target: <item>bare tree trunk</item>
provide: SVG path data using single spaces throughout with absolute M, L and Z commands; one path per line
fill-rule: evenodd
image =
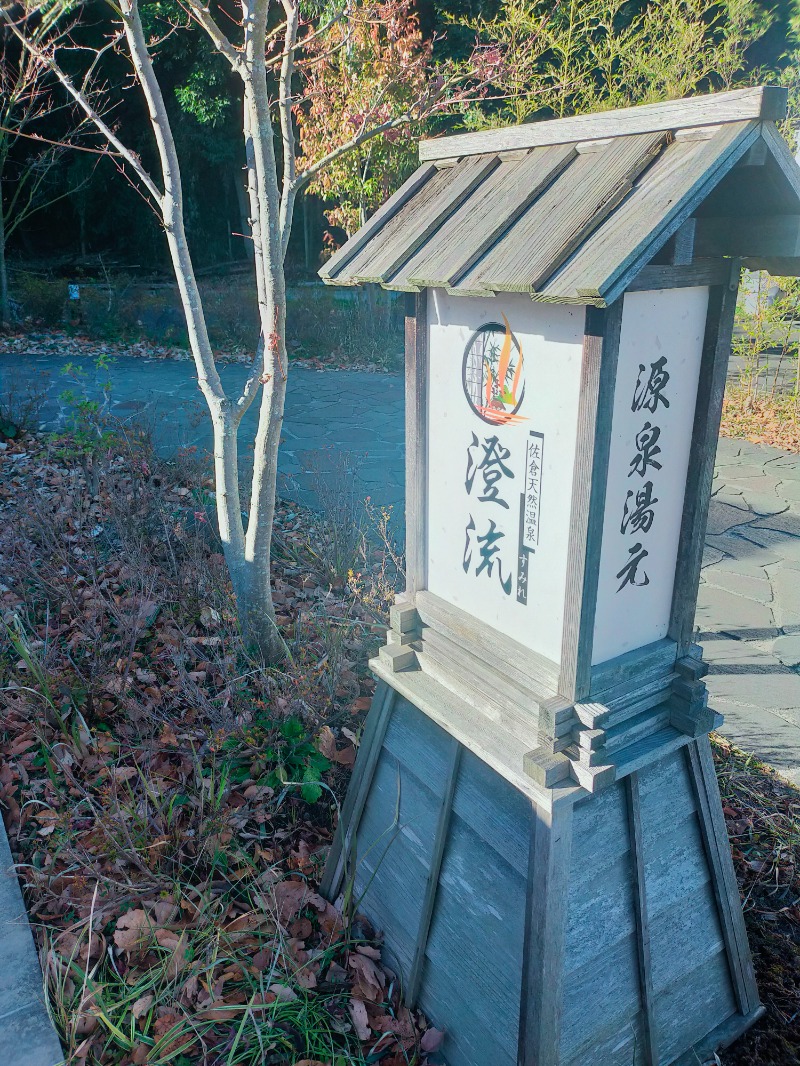
M 5 220 L 3 209 L 2 190 L 2 179 L 0 179 L 0 327 L 5 326 L 10 320 L 10 310 L 6 256 Z
M 254 443 L 253 472 L 245 547 L 245 560 L 247 572 L 243 624 L 271 662 L 285 653 L 285 646 L 276 625 L 271 592 L 271 544 L 276 495 L 278 450 L 283 420 L 288 364 L 285 340 L 286 303 L 280 216 L 281 200 L 278 185 L 263 42 L 268 9 L 268 0 L 253 0 L 245 9 L 244 123 L 246 155 L 248 162 L 248 184 L 263 344 L 262 389 L 258 426 Z
M 304 263 L 306 270 L 309 270 L 311 265 L 311 241 L 309 211 L 309 197 L 305 193 L 302 200 L 303 212 L 303 230 L 304 252 Z
M 134 65 L 146 99 L 161 162 L 164 184 L 161 206 L 166 235 L 185 316 L 200 387 L 209 408 L 213 428 L 217 518 L 227 566 L 230 574 L 242 628 L 246 640 L 260 649 L 269 662 L 275 662 L 286 649 L 276 630 L 269 578 L 269 551 L 255 562 L 245 542 L 240 499 L 238 465 L 238 425 L 246 407 L 237 408 L 225 395 L 217 372 L 184 227 L 182 191 L 179 164 L 164 102 L 147 49 L 136 0 L 122 0 L 125 29 Z M 248 530 L 264 515 L 271 535 L 272 508 L 266 514 L 259 494 L 249 516 Z M 258 467 L 258 437 L 255 462 Z M 254 486 L 258 479 L 254 470 Z
M 126 36 L 148 106 L 164 177 L 164 192 L 161 201 L 165 230 L 186 319 L 200 387 L 208 404 L 213 425 L 217 515 L 226 560 L 236 597 L 240 624 L 247 643 L 257 646 L 268 663 L 280 661 L 286 649 L 276 625 L 271 586 L 271 543 L 277 475 L 277 456 L 282 424 L 286 384 L 285 289 L 280 221 L 280 207 L 264 52 L 268 0 L 254 0 L 245 6 L 246 62 L 239 71 L 244 85 L 244 126 L 248 167 L 248 188 L 261 329 L 261 338 L 252 376 L 237 406 L 225 396 L 215 365 L 185 233 L 179 164 L 164 103 L 147 49 L 136 0 L 123 0 Z M 253 477 L 246 538 L 242 522 L 238 473 L 238 426 L 260 383 L 262 392 L 253 463 Z

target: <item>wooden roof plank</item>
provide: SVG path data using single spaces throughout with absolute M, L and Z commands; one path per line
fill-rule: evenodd
M 420 141 L 419 158 L 423 161 L 594 139 L 609 136 L 673 130 L 757 119 L 776 122 L 786 116 L 788 93 L 785 88 L 776 86 L 759 86 L 684 99 L 560 119 L 533 122 L 511 127 L 449 136 Z
M 436 202 L 439 195 L 446 189 L 453 179 L 455 168 L 437 169 L 426 183 L 397 211 L 382 226 L 379 233 L 373 236 L 352 258 L 340 276 L 346 276 L 351 283 L 364 280 L 364 275 L 368 267 L 378 256 L 387 243 L 391 244 L 401 238 L 405 227 L 417 210 L 426 210 L 429 205 Z M 382 276 L 368 279 L 382 281 Z
M 433 245 L 423 245 L 391 281 L 392 286 L 447 287 L 470 269 L 576 156 L 575 146 L 570 144 L 535 148 L 520 158 L 501 159 L 501 164 L 473 196 L 466 200 L 441 228 Z
M 504 235 L 474 268 L 461 278 L 455 288 L 473 290 L 480 287 L 513 291 L 535 291 L 568 257 L 592 229 L 606 217 L 631 189 L 633 181 L 658 153 L 665 139 L 665 134 L 659 132 L 612 139 L 600 152 L 579 155 L 561 176 Z
M 385 225 L 379 241 L 363 249 L 350 263 L 347 273 L 356 281 L 386 281 L 419 249 L 474 191 L 500 163 L 496 155 L 486 155 L 468 159 L 461 164 L 441 171 Z
M 726 124 L 708 141 L 678 141 L 668 146 L 653 166 L 642 175 L 630 194 L 606 221 L 592 233 L 573 257 L 541 290 L 548 298 L 560 300 L 578 297 L 613 301 L 643 262 L 649 258 L 702 200 L 708 189 L 720 179 L 759 135 L 760 123 L 752 121 Z
M 434 163 L 424 163 L 407 180 L 328 261 L 319 272 L 324 281 L 334 281 L 350 261 L 409 200 L 416 195 L 426 182 L 438 171 Z

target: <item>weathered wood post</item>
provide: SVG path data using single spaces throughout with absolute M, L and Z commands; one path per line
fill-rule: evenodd
M 362 908 L 383 931 L 407 997 L 448 1033 L 443 1051 L 449 1066 L 655 1066 L 690 1061 L 738 1036 L 761 1013 L 707 735 L 721 719 L 708 707 L 693 619 L 741 259 L 784 273 L 800 273 L 800 171 L 773 124 L 786 110 L 782 89 L 756 89 L 422 142 L 420 169 L 328 264 L 322 276 L 333 285 L 375 282 L 410 293 L 407 326 L 407 588 L 393 609 L 388 639 L 371 668 L 380 679 L 323 885 L 332 898 L 351 877 Z

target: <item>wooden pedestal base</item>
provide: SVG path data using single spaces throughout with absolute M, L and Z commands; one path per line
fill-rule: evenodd
M 572 784 L 524 790 L 502 776 L 383 681 L 379 683 L 323 887 L 331 899 L 352 879 L 359 908 L 384 932 L 389 959 L 404 983 L 406 1002 L 420 1006 L 436 1026 L 448 1032 L 442 1051 L 448 1066 L 655 1066 L 700 1062 L 715 1048 L 731 1042 L 761 1014 L 707 736 L 691 739 L 592 794 Z

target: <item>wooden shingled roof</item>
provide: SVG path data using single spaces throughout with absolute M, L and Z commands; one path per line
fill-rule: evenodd
M 350 285 L 371 282 L 406 292 L 436 286 L 461 295 L 491 295 L 497 292 L 528 292 L 534 299 L 573 303 L 608 303 L 614 300 L 757 142 L 766 142 L 786 179 L 791 211 L 800 212 L 800 171 L 772 124 L 786 113 L 785 89 L 760 87 L 691 99 L 422 141 L 419 169 L 329 261 L 319 273 L 328 284 Z M 741 204 L 742 214 L 753 214 L 752 205 Z

